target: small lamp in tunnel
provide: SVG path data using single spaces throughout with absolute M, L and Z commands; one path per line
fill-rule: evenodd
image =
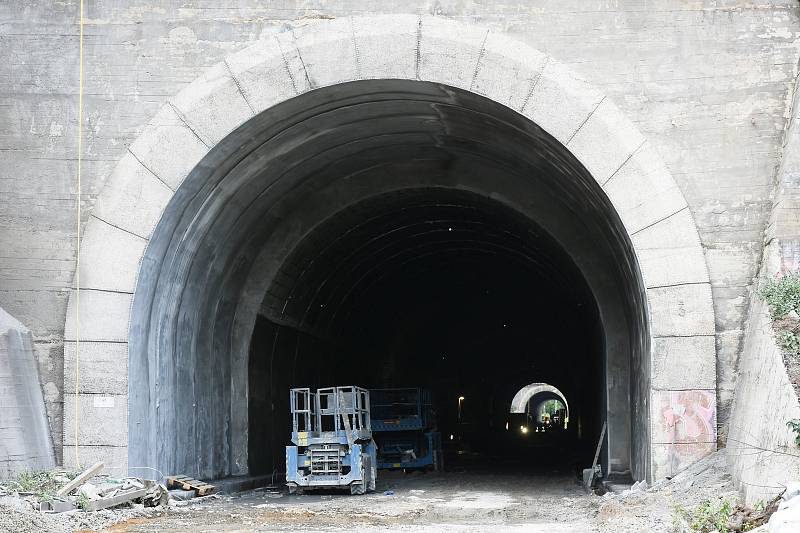
M 465 399 L 465 397 L 463 396 L 459 396 L 458 399 L 458 421 L 461 422 L 462 416 L 462 403 Z

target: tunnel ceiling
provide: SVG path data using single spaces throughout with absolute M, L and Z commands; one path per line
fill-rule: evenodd
M 365 200 L 336 214 L 303 238 L 277 272 L 261 307 L 262 314 L 279 321 L 292 320 L 302 329 L 308 328 L 328 337 L 333 337 L 348 324 L 354 303 L 362 304 L 374 293 L 392 294 L 398 303 L 414 284 L 427 284 L 433 287 L 417 287 L 411 296 L 417 298 L 426 291 L 447 285 L 479 288 L 486 292 L 512 284 L 519 291 L 534 284 L 541 297 L 558 294 L 564 301 L 594 303 L 590 292 L 577 268 L 563 249 L 545 232 L 532 221 L 484 196 L 465 191 L 431 188 L 397 191 Z
M 133 305 L 130 338 L 130 426 L 141 429 L 130 436 L 130 460 L 215 477 L 241 471 L 246 460 L 247 420 L 238 412 L 247 398 L 247 368 L 251 337 L 259 314 L 322 337 L 336 335 L 352 323 L 353 299 L 368 299 L 378 286 L 404 286 L 397 280 L 428 276 L 445 265 L 458 271 L 448 278 L 506 273 L 495 281 L 535 279 L 551 293 L 562 293 L 566 301 L 584 301 L 590 291 L 601 321 L 613 379 L 609 384 L 609 402 L 619 402 L 615 449 L 623 468 L 629 461 L 630 361 L 646 357 L 645 300 L 634 254 L 623 226 L 604 193 L 582 165 L 560 144 L 531 121 L 505 107 L 475 94 L 434 83 L 394 80 L 350 82 L 312 91 L 262 112 L 222 140 L 189 175 L 171 200 L 153 235 L 143 261 Z M 195 436 L 179 450 L 158 432 L 167 426 L 176 433 Z

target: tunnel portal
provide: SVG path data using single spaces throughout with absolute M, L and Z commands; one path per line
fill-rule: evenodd
M 474 93 L 429 81 L 373 80 L 340 84 L 307 92 L 261 112 L 220 141 L 187 177 L 165 210 L 144 255 L 133 302 L 129 346 L 129 462 L 211 478 L 281 470 L 289 431 L 288 388 L 294 386 L 426 387 L 432 390 L 446 449 L 474 465 L 495 454 L 522 449 L 537 453 L 509 429 L 509 410 L 514 393 L 533 380 L 554 384 L 569 398 L 573 431 L 564 462 L 589 463 L 603 421 L 609 421 L 609 440 L 603 462 L 610 471 L 645 477 L 649 456 L 647 432 L 631 431 L 648 423 L 633 412 L 645 413 L 649 380 L 649 340 L 645 294 L 635 255 L 620 219 L 598 183 L 567 149 L 532 121 L 506 107 Z

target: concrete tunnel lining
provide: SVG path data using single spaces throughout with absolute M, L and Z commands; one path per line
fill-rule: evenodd
M 157 463 L 167 470 L 193 471 L 208 477 L 225 476 L 245 467 L 246 445 L 234 436 L 244 434 L 247 420 L 236 420 L 244 409 L 232 387 L 243 387 L 249 340 L 261 302 L 285 261 L 306 234 L 338 212 L 346 210 L 363 199 L 402 189 L 437 188 L 460 190 L 486 196 L 536 221 L 570 254 L 595 294 L 604 324 L 608 372 L 617 377 L 609 384 L 610 424 L 615 429 L 610 462 L 624 472 L 630 468 L 629 360 L 646 355 L 636 347 L 647 345 L 647 332 L 636 310 L 645 308 L 643 291 L 623 226 L 594 180 L 563 147 L 530 121 L 484 98 L 447 87 L 419 82 L 360 82 L 312 92 L 257 116 L 217 145 L 185 182 L 171 203 L 148 246 L 133 307 L 134 324 L 130 339 L 131 427 L 131 454 L 146 451 L 136 462 Z M 162 437 L 170 432 L 196 436 L 178 450 Z M 137 366 L 134 362 L 152 362 L 156 368 Z M 146 353 L 157 354 L 155 361 L 147 361 Z M 211 440 L 216 446 L 201 446 Z
M 71 293 L 65 333 L 67 358 L 75 358 L 75 338 L 81 338 L 81 360 L 89 363 L 102 351 L 129 352 L 129 394 L 113 396 L 113 409 L 108 412 L 92 408 L 93 380 L 80 384 L 81 426 L 75 442 L 70 439 L 78 420 L 70 398 L 65 399 L 65 459 L 72 461 L 74 444 L 84 461 L 99 457 L 118 468 L 138 466 L 163 450 L 138 446 L 145 437 L 142 407 L 175 413 L 168 389 L 189 384 L 170 368 L 158 369 L 157 360 L 170 360 L 165 348 L 175 333 L 212 342 L 234 354 L 230 368 L 224 365 L 212 379 L 231 397 L 229 406 L 197 406 L 200 429 L 228 435 L 217 447 L 225 458 L 199 457 L 192 466 L 198 468 L 217 462 L 208 472 L 246 473 L 246 423 L 235 406 L 246 404 L 246 349 L 267 283 L 265 276 L 245 276 L 258 236 L 229 243 L 227 258 L 233 260 L 232 248 L 249 249 L 251 255 L 237 257 L 232 269 L 218 257 L 210 269 L 230 274 L 223 280 L 217 278 L 200 302 L 220 302 L 214 309 L 224 314 L 236 309 L 236 320 L 198 331 L 193 326 L 203 305 L 177 305 L 184 286 L 194 291 L 206 282 L 184 252 L 203 248 L 202 232 L 186 231 L 191 202 L 203 197 L 233 204 L 216 222 L 224 222 L 254 197 L 245 187 L 237 194 L 217 184 L 262 141 L 252 135 L 257 124 L 283 127 L 274 109 L 304 113 L 295 96 L 325 85 L 333 96 L 350 81 L 365 78 L 424 79 L 475 97 L 484 95 L 505 113 L 527 117 L 573 153 L 593 179 L 581 184 L 605 190 L 598 193 L 625 223 L 616 223 L 617 240 L 628 243 L 622 270 L 642 271 L 647 303 L 637 308 L 638 321 L 650 324 L 650 334 L 634 337 L 643 355 L 652 336 L 652 367 L 644 364 L 649 358 L 632 359 L 632 375 L 639 376 L 631 392 L 631 416 L 641 427 L 632 436 L 638 455 L 633 470 L 637 477 L 666 475 L 713 449 L 714 434 L 688 443 L 660 426 L 651 397 L 665 401 L 673 391 L 690 388 L 713 399 L 715 378 L 706 371 L 714 366 L 713 317 L 707 271 L 694 224 L 681 194 L 656 152 L 607 99 L 551 58 L 495 33 L 433 17 L 390 16 L 343 19 L 279 35 L 275 42 L 262 42 L 231 56 L 189 86 L 160 111 L 114 171 L 85 230 L 81 259 L 81 327 L 75 323 L 76 293 Z M 496 175 L 497 183 L 475 174 L 455 185 L 476 192 L 504 188 L 515 193 L 497 200 L 523 212 L 541 206 L 512 204 L 529 201 L 509 172 Z M 143 314 L 156 291 L 163 304 L 151 308 L 156 321 L 162 312 L 174 319 L 152 334 Z M 277 249 L 257 255 L 250 269 L 278 270 Z M 201 375 L 210 375 L 204 353 L 197 364 L 176 353 L 175 368 L 199 368 Z M 573 198 L 582 209 L 593 191 L 572 190 Z M 284 227 L 271 242 L 291 242 L 298 237 Z M 246 277 L 241 293 L 253 296 L 236 301 L 230 289 Z M 184 231 L 181 246 L 166 253 L 171 237 Z M 324 206 L 308 205 L 319 221 L 326 217 Z M 398 188 L 419 185 L 394 175 Z M 445 60 L 435 50 L 442 45 L 453 53 Z M 611 386 L 623 390 L 628 386 L 610 375 Z M 208 208 L 194 220 L 207 226 Z M 162 418 L 154 425 L 169 430 L 169 422 Z M 213 410 L 217 418 L 208 426 L 206 414 Z M 393 50 L 393 61 L 384 61 L 385 50 Z M 188 458 L 194 453 L 193 444 L 181 453 Z M 165 464 L 175 465 L 167 450 Z M 609 406 L 611 414 L 628 413 Z M 153 390 L 142 387 L 142 375 Z M 354 58 L 354 42 L 362 54 Z M 162 228 L 178 228 L 172 236 Z M 467 172 L 481 167 L 466 164 Z

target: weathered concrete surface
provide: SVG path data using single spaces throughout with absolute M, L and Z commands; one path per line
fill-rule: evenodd
M 730 421 L 727 455 L 736 486 L 742 493 L 747 503 L 752 504 L 770 499 L 782 491 L 791 482 L 800 478 L 800 457 L 794 434 L 786 425 L 787 421 L 800 418 L 800 404 L 787 374 L 781 350 L 776 344 L 768 309 L 762 300 L 756 296 L 752 301 Z M 777 242 L 766 251 L 765 273 L 778 266 Z
M 552 1 L 477 4 L 457 2 L 383 2 L 319 1 L 296 8 L 252 2 L 218 2 L 213 9 L 200 2 L 111 2 L 87 5 L 84 191 L 87 209 L 127 147 L 166 100 L 224 56 L 291 26 L 310 24 L 320 18 L 369 13 L 426 12 L 477 23 L 508 34 L 552 55 L 600 87 L 645 134 L 674 175 L 696 219 L 709 265 L 715 309 L 721 425 L 727 418 L 749 297 L 748 288 L 756 270 L 785 117 L 787 89 L 797 70 L 797 3 L 793 0 L 754 3 L 742 1 L 661 1 L 657 7 L 646 1 L 587 3 L 582 0 Z M 7 75 L 0 77 L 0 148 L 3 154 L 0 176 L 0 246 L 5 252 L 0 265 L 0 303 L 32 328 L 53 434 L 60 434 L 63 333 L 67 292 L 75 269 L 75 137 L 77 70 L 77 3 L 46 4 L 25 0 L 0 5 L 0 60 Z
M 787 373 L 781 348 L 776 343 L 768 308 L 759 296 L 753 296 L 749 311 L 734 401 L 730 419 L 730 435 L 727 448 L 728 457 L 734 480 L 749 504 L 772 498 L 800 476 L 800 451 L 795 442 L 795 435 L 785 424 L 790 420 L 800 418 L 800 403 Z M 793 89 L 790 120 L 782 147 L 782 157 L 778 171 L 774 205 L 765 235 L 765 246 L 758 281 L 762 282 L 786 271 L 797 271 L 800 266 L 798 251 L 800 229 L 797 208 L 800 190 L 800 124 L 797 119 L 800 96 L 796 84 Z
M 6 478 L 23 471 L 48 469 L 55 466 L 53 444 L 47 422 L 44 405 L 33 348 L 32 337 L 30 331 L 0 307 L 0 479 Z

